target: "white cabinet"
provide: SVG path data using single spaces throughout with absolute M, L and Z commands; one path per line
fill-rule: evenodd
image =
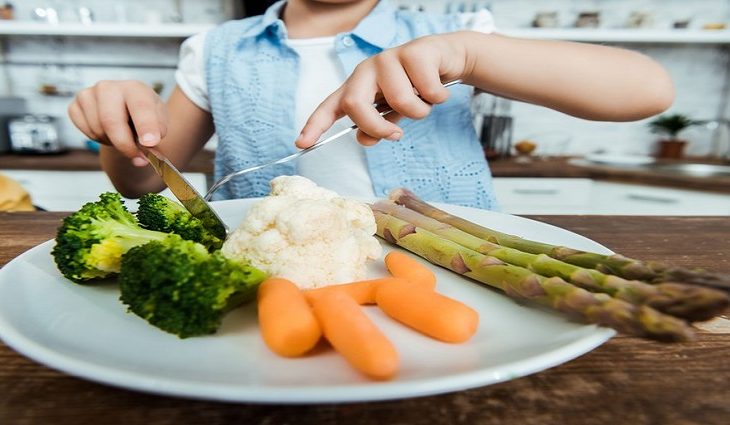
M 591 209 L 595 210 L 594 214 L 654 215 L 730 215 L 730 195 L 688 190 L 683 190 L 660 187 L 603 182 L 595 181 L 591 194 Z
M 622 215 L 730 215 L 730 195 L 641 185 L 615 183 L 571 178 L 494 178 L 494 185 L 497 198 L 503 211 L 514 214 L 599 214 Z
M 111 182 L 103 171 L 50 171 L 28 170 L 0 170 L 1 173 L 15 180 L 29 192 L 34 205 L 49 211 L 77 211 L 84 203 L 96 200 L 101 193 L 115 190 Z M 207 187 L 205 175 L 201 173 L 185 173 L 185 176 L 199 192 L 205 193 Z M 136 209 L 136 200 L 127 200 L 126 205 L 132 210 Z M 167 188 L 162 194 L 174 198 Z
M 494 178 L 494 184 L 495 194 L 502 211 L 515 214 L 586 214 L 590 203 L 591 193 L 594 182 L 590 179 L 576 178 Z

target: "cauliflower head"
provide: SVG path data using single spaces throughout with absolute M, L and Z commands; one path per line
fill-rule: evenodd
M 239 227 L 231 234 L 222 247 L 222 253 L 229 258 L 244 259 L 254 266 L 272 275 L 288 279 L 305 289 L 365 279 L 367 261 L 381 256 L 381 246 L 375 237 L 376 225 L 373 214 L 368 206 L 356 201 L 339 197 L 337 193 L 318 186 L 313 182 L 301 176 L 280 176 L 271 181 L 271 194 L 253 205 Z

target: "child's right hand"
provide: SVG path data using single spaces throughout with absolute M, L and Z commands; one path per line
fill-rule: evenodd
M 126 80 L 128 81 L 102 81 L 80 91 L 68 107 L 68 113 L 72 121 L 78 129 L 91 139 L 113 147 L 123 155 L 131 159 L 135 166 L 144 166 L 148 163 L 137 146 L 137 139 L 141 145 L 148 147 L 156 146 L 167 134 L 168 120 L 167 107 L 152 88 L 139 81 Z

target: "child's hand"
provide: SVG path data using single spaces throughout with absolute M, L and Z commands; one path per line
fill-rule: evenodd
M 465 50 L 458 41 L 459 33 L 419 38 L 396 48 L 389 49 L 360 63 L 341 87 L 322 102 L 309 118 L 296 142 L 297 147 L 305 148 L 314 144 L 337 119 L 347 114 L 359 128 L 357 138 L 362 145 L 373 145 L 381 139 L 398 140 L 403 136 L 403 130 L 395 124 L 403 116 L 415 119 L 425 118 L 430 112 L 431 105 L 445 102 L 450 92 L 442 86 L 442 82 L 461 78 L 468 66 Z M 384 117 L 380 116 L 373 104 L 383 100 L 395 111 Z
M 166 106 L 152 88 L 138 81 L 102 81 L 93 86 L 80 91 L 68 107 L 69 116 L 78 129 L 91 139 L 113 147 L 125 156 L 132 159 L 132 163 L 137 166 L 145 166 L 147 161 L 137 147 L 137 137 L 141 145 L 149 147 L 156 146 L 166 134 L 168 122 Z

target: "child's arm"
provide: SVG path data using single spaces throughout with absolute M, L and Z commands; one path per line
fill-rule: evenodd
M 674 97 L 673 85 L 666 71 L 657 63 L 645 56 L 631 51 L 596 45 L 566 42 L 518 39 L 499 35 L 465 31 L 421 38 L 385 51 L 362 62 L 342 86 L 324 101 L 311 116 L 297 141 L 298 147 L 306 147 L 317 141 L 336 119 L 348 114 L 359 127 L 358 140 L 365 145 L 371 145 L 382 139 L 399 139 L 403 132 L 395 123 L 400 117 L 423 118 L 430 112 L 430 104 L 442 103 L 449 95 L 440 83 L 458 78 L 489 93 L 551 108 L 581 118 L 610 121 L 628 121 L 644 118 L 661 112 L 670 106 Z M 381 95 L 397 113 L 390 114 L 387 120 L 380 117 L 372 106 L 376 98 Z M 414 86 L 423 100 L 414 95 Z
M 156 148 L 166 155 L 177 167 L 185 166 L 214 132 L 211 115 L 194 104 L 176 86 L 166 105 L 151 88 L 138 81 L 104 81 L 81 91 L 67 109 L 74 124 L 89 138 L 102 143 L 100 157 L 102 168 L 109 176 L 116 189 L 124 196 L 134 198 L 150 192 L 157 192 L 164 189 L 165 185 L 146 161 L 137 147 L 137 137 L 142 145 Z

